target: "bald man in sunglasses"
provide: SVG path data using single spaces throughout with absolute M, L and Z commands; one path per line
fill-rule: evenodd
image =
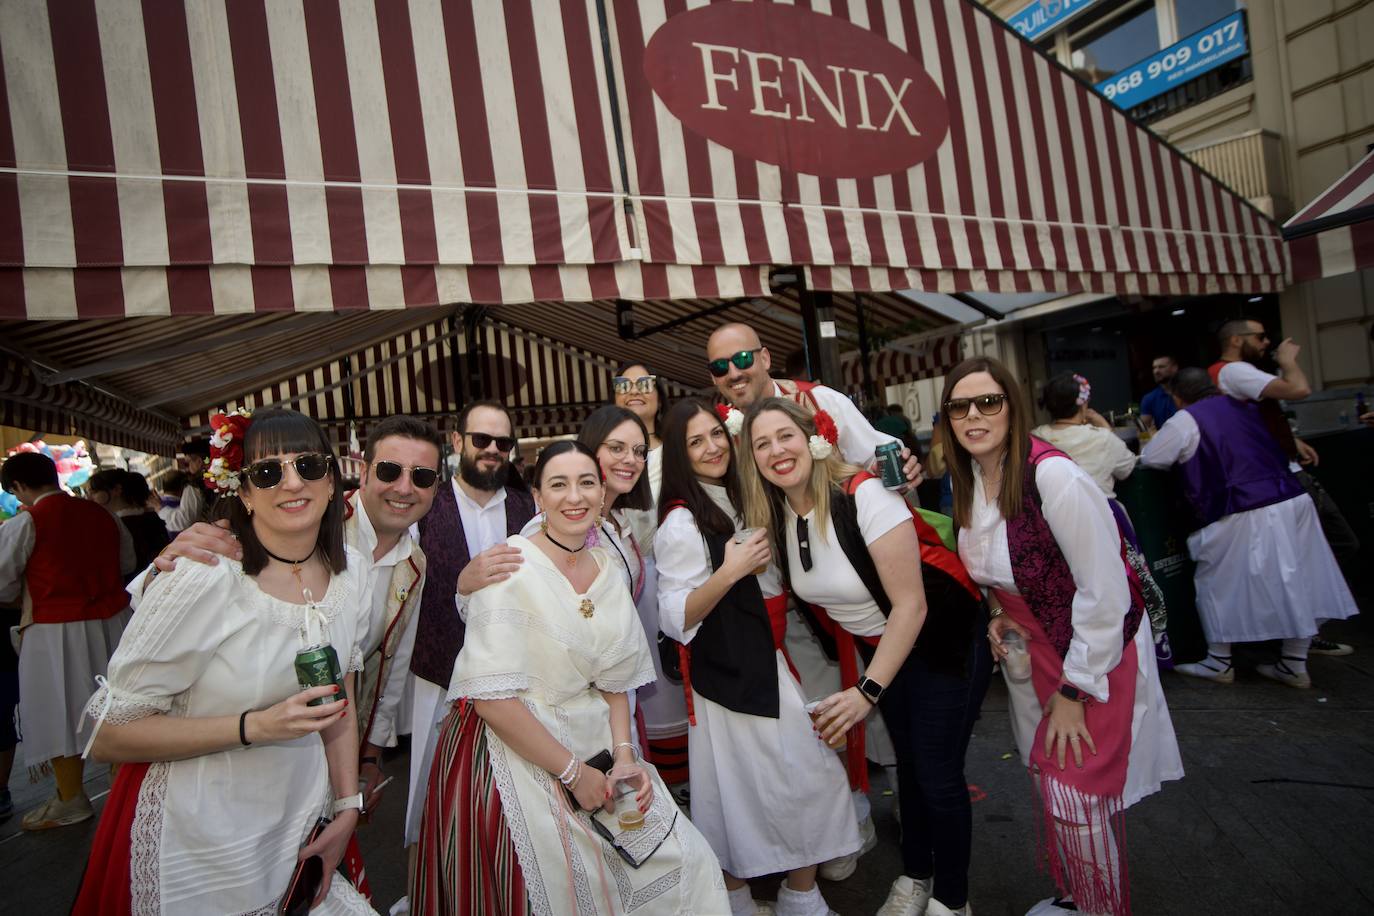
M 395 746 L 399 705 L 409 673 L 426 570 L 426 558 L 411 530 L 431 509 L 438 489 L 443 440 L 432 424 L 407 416 L 392 416 L 370 428 L 359 489 L 348 496 L 345 506 L 345 535 L 347 543 L 373 561 L 366 580 L 372 603 L 364 671 L 355 701 L 360 719 L 360 778 L 367 783 L 363 810 L 373 810 L 380 802 L 384 777 L 380 766 L 382 748 Z M 148 576 L 172 569 L 179 556 L 213 565 L 218 555 L 241 560 L 240 544 L 223 527 L 199 522 L 181 533 L 158 557 L 151 567 L 128 585 L 136 606 Z

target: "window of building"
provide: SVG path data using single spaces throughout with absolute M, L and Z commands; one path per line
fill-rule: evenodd
M 1229 15 L 1245 5 L 1238 0 L 1177 0 L 1175 7 L 1178 35 L 1181 39 Z
M 1158 15 L 1155 0 L 1128 0 L 1104 6 L 1085 27 L 1070 36 L 1070 68 L 1094 85 L 1160 50 L 1160 32 Z

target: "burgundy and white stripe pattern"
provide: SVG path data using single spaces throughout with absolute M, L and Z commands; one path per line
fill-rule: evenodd
M 108 394 L 78 383 L 48 384 L 34 374 L 30 367 L 11 357 L 0 357 L 0 391 L 5 392 L 0 404 L 0 424 L 51 433 L 84 437 L 104 443 L 156 454 L 172 454 L 182 435 L 177 424 L 150 412 L 137 409 Z
M 334 360 L 223 405 L 226 409 L 286 406 L 306 413 L 326 426 L 343 429 L 339 442 L 347 444 L 346 423 L 350 420 L 360 423 L 359 436 L 365 438 L 365 424 L 397 413 L 436 419 L 444 424 L 460 410 L 453 375 L 453 357 L 470 358 L 461 325 L 451 332 L 446 321 L 438 321 Z M 615 365 L 607 359 L 501 323 L 488 321 L 478 329 L 482 354 L 478 369 L 487 387 L 487 395 L 509 405 L 515 412 L 518 435 L 553 435 L 576 431 L 589 410 L 611 401 L 611 383 Z M 211 410 L 185 418 L 184 425 L 189 432 L 205 432 Z
M 961 336 L 957 333 L 925 337 L 916 341 L 895 341 L 870 356 L 870 377 L 881 392 L 884 387 L 922 379 L 942 376 L 961 361 Z M 860 354 L 856 351 L 847 353 L 841 359 L 841 369 L 846 386 L 851 390 L 861 389 L 863 380 Z
M 645 47 L 656 30 L 673 16 L 704 4 L 698 0 L 613 0 L 623 119 L 630 149 L 632 194 L 647 260 L 667 263 L 811 265 L 815 288 L 842 290 L 924 289 L 942 291 L 1112 291 L 1152 293 L 1265 292 L 1283 287 L 1284 247 L 1273 223 L 1088 87 L 1038 53 L 993 16 L 967 0 L 798 0 L 798 4 L 872 31 L 915 58 L 943 92 L 950 112 L 949 134 L 933 158 L 902 173 L 870 179 L 833 179 L 797 174 L 744 157 L 685 128 L 653 93 L 643 74 Z
M 280 309 L 391 308 L 453 300 L 494 302 L 559 296 L 593 298 L 625 280 L 615 268 L 629 253 L 594 1 L 475 3 L 446 0 L 305 2 L 301 0 L 170 3 L 130 0 L 12 0 L 0 9 L 0 316 L 58 318 Z
M 1288 242 L 1293 282 L 1334 276 L 1374 267 L 1374 152 L 1370 152 L 1345 175 L 1285 223 L 1283 233 Z

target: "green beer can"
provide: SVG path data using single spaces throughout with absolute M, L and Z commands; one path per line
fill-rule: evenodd
M 878 446 L 875 450 L 876 468 L 886 489 L 892 490 L 899 489 L 907 482 L 904 471 L 902 457 L 903 446 L 900 442 L 890 441 Z
M 298 652 L 294 664 L 301 690 L 333 684 L 338 686 L 338 693 L 333 696 L 318 697 L 308 701 L 307 706 L 317 706 L 345 699 L 344 676 L 335 650 L 332 645 L 325 644 L 309 647 Z

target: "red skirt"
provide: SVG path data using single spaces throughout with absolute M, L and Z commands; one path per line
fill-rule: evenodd
M 490 763 L 486 725 L 467 699 L 454 704 L 439 733 L 420 829 L 415 871 L 410 888 L 411 913 L 429 916 L 486 916 L 493 913 L 527 916 L 530 910 L 525 884 Z
M 150 763 L 127 763 L 120 766 L 107 798 L 78 894 L 71 910 L 72 916 L 131 916 L 131 867 L 130 860 L 131 830 L 140 791 Z

